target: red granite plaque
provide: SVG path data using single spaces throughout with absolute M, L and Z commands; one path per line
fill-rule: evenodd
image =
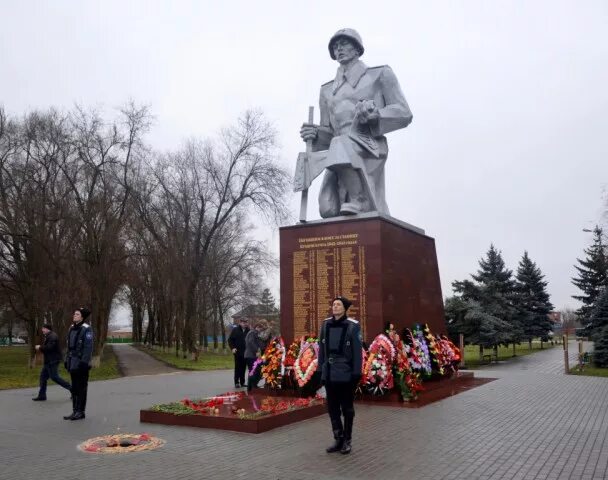
M 280 228 L 281 331 L 287 342 L 299 336 L 318 331 L 321 322 L 331 314 L 330 303 L 335 296 L 342 295 L 354 301 L 348 315 L 360 321 L 365 342 L 369 342 L 383 330 L 386 322 L 394 323 L 398 330 L 419 323 L 428 323 L 433 333 L 445 333 L 444 310 L 434 240 L 424 234 L 421 230 L 389 217 L 372 216 L 301 224 Z

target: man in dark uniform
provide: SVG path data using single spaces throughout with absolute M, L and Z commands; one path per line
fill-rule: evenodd
M 241 318 L 238 326 L 234 327 L 229 335 L 228 342 L 234 356 L 235 365 L 234 372 L 234 380 L 235 388 L 246 387 L 245 376 L 246 365 L 245 354 L 246 344 L 245 339 L 250 330 L 248 324 L 248 320 L 245 318 Z
M 44 364 L 40 374 L 39 391 L 37 396 L 31 400 L 36 401 L 46 401 L 46 396 L 47 383 L 49 379 L 71 392 L 71 387 L 69 383 L 60 377 L 58 371 L 58 367 L 62 359 L 62 354 L 57 334 L 53 332 L 51 324 L 44 324 L 42 327 L 43 341 L 41 345 L 36 345 L 34 349 L 43 353 L 44 359 Z
M 359 323 L 355 320 L 347 317 L 346 312 L 351 305 L 350 300 L 340 296 L 335 298 L 332 304 L 332 316 L 324 321 L 320 331 L 319 338 L 320 344 L 318 361 L 322 382 L 325 386 L 329 414 L 335 442 L 325 450 L 329 453 L 340 451 L 343 455 L 351 452 L 352 429 L 355 414 L 353 401 L 355 389 L 361 377 L 362 357 L 361 331 Z
M 74 311 L 73 318 L 73 323 L 68 332 L 68 350 L 65 363 L 66 369 L 70 372 L 72 383 L 72 392 L 73 410 L 72 414 L 62 417 L 67 420 L 79 420 L 85 418 L 85 413 L 90 364 L 93 348 L 93 333 L 91 327 L 83 321 L 92 313 L 86 308 L 83 307 Z

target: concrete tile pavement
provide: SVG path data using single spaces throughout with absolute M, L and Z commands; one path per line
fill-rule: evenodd
M 221 371 L 171 374 L 124 378 L 90 384 L 88 418 L 82 422 L 72 422 L 61 420 L 71 405 L 59 387 L 49 387 L 49 401 L 37 403 L 29 401 L 36 389 L 0 391 L 0 406 L 3 413 L 0 429 L 0 478 L 91 479 L 104 478 L 188 479 L 223 478 L 319 480 L 377 478 L 394 479 L 603 479 L 608 473 L 608 379 L 579 377 L 563 375 L 563 351 L 554 349 L 478 372 L 477 376 L 495 376 L 498 380 L 420 409 L 406 409 L 357 405 L 353 453 L 349 456 L 325 454 L 324 448 L 330 440 L 329 422 L 325 416 L 257 435 L 191 428 L 182 428 L 138 423 L 139 408 L 182 398 L 209 395 L 231 389 L 231 371 Z M 75 450 L 78 443 L 90 437 L 115 432 L 119 427 L 122 432 L 149 432 L 166 440 L 167 444 L 157 451 L 105 456 L 85 454 Z

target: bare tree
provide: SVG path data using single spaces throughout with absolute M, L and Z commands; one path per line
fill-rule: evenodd
M 580 318 L 572 308 L 566 307 L 561 310 L 562 331 L 567 333 L 568 332 L 572 333 L 575 328 L 580 328 L 581 326 Z
M 210 251 L 209 260 L 211 302 L 215 311 L 213 326 L 214 348 L 218 349 L 218 334 L 222 335 L 222 348 L 226 349 L 226 314 L 236 306 L 247 302 L 256 295 L 264 273 L 277 266 L 277 262 L 269 254 L 264 243 L 250 238 L 247 234 L 247 230 L 253 230 L 253 226 L 247 223 L 243 214 L 237 214 L 219 231 L 215 242 Z
M 89 289 L 93 328 L 96 333 L 93 363 L 97 365 L 107 334 L 108 321 L 113 297 L 125 280 L 125 263 L 127 256 L 125 228 L 131 216 L 130 202 L 134 179 L 139 171 L 139 163 L 147 153 L 142 138 L 151 123 L 147 107 L 140 107 L 130 102 L 121 112 L 120 122 L 106 124 L 96 111 L 89 112 L 79 108 L 72 114 L 70 120 L 74 132 L 72 142 L 74 154 L 62 165 L 62 171 L 70 186 L 78 228 L 77 238 L 86 280 Z
M 179 276 L 179 282 L 173 291 L 175 322 L 175 336 L 180 339 L 183 350 L 195 352 L 196 327 L 200 325 L 201 302 L 198 296 L 205 280 L 211 278 L 210 253 L 216 240 L 220 238 L 224 228 L 236 216 L 244 212 L 256 211 L 267 220 L 277 222 L 286 217 L 285 195 L 288 189 L 288 173 L 277 164 L 274 131 L 259 112 L 246 112 L 233 127 L 222 130 L 216 141 L 190 141 L 179 151 L 162 155 L 150 166 L 154 180 L 140 190 L 139 215 L 165 258 L 171 258 L 172 277 Z M 225 311 L 215 302 L 215 326 Z M 213 291 L 220 288 L 218 283 L 212 286 Z M 202 309 L 207 313 L 208 305 Z
M 70 209 L 68 190 L 59 166 L 70 153 L 70 129 L 65 116 L 52 110 L 46 113 L 32 112 L 20 122 L 7 120 L 5 113 L 0 111 L 0 254 L 0 288 L 16 316 L 24 322 L 30 338 L 34 339 L 41 324 L 45 321 L 54 323 L 60 333 L 67 328 L 66 307 L 67 286 L 74 275 L 70 270 L 74 256 L 74 224 Z M 30 354 L 33 359 L 33 347 L 30 341 Z

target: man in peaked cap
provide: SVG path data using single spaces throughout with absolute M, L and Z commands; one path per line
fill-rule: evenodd
M 331 38 L 328 45 L 330 56 L 340 64 L 335 79 L 321 86 L 320 99 L 320 125 L 304 123 L 299 134 L 304 141 L 312 140 L 312 152 L 327 151 L 327 157 L 322 160 L 327 167 L 319 196 L 320 215 L 324 218 L 375 211 L 389 215 L 385 197 L 384 166 L 387 158 L 388 150 L 385 134 L 394 130 L 406 127 L 412 120 L 412 115 L 395 75 L 388 66 L 368 67 L 358 58 L 364 53 L 362 38 L 354 29 L 346 28 L 338 31 Z

